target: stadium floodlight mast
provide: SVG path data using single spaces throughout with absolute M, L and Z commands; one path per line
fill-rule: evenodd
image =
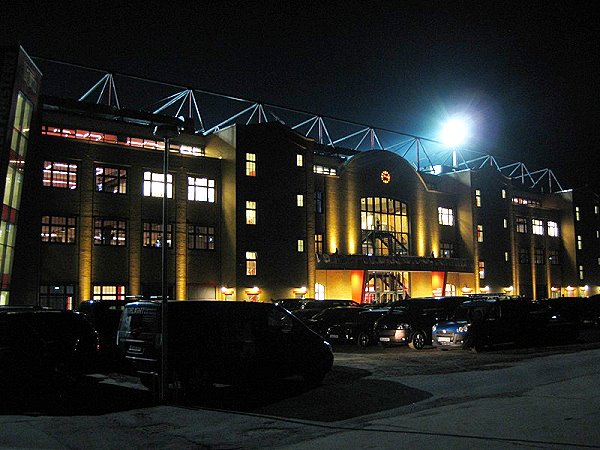
M 441 137 L 442 142 L 452 148 L 452 167 L 458 168 L 457 147 L 465 142 L 469 135 L 469 129 L 466 119 L 459 117 L 452 117 L 445 122 L 442 128 Z

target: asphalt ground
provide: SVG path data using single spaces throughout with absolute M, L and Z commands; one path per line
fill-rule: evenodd
M 533 358 L 600 348 L 600 329 L 582 330 L 580 338 L 576 343 L 522 348 L 509 346 L 479 353 L 460 350 L 443 351 L 434 347 L 416 351 L 403 346 L 386 348 L 375 346 L 363 349 L 355 345 L 334 346 L 335 358 L 334 367 L 319 388 L 309 389 L 298 379 L 287 379 L 277 383 L 265 385 L 258 380 L 250 387 L 218 386 L 194 396 L 174 399 L 172 405 L 193 409 L 210 409 L 268 415 L 292 419 L 326 422 L 334 422 L 371 414 L 416 403 L 431 397 L 431 393 L 403 385 L 386 379 L 405 376 L 448 373 L 509 367 L 520 361 Z M 20 393 L 1 391 L 0 415 L 49 416 L 92 416 L 152 407 L 156 401 L 134 376 L 117 373 L 107 373 L 85 377 L 79 384 L 61 392 L 28 392 L 26 388 Z

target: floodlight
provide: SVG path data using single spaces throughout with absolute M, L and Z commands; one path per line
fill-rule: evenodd
M 441 139 L 444 143 L 450 147 L 454 148 L 461 144 L 465 142 L 468 136 L 468 127 L 464 119 L 456 118 L 452 118 L 447 121 L 443 126 L 441 134 Z

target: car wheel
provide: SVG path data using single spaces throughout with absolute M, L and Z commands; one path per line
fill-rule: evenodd
M 414 332 L 409 343 L 409 347 L 415 350 L 420 350 L 424 348 L 425 346 L 426 339 L 426 335 L 423 331 L 419 330 Z
M 364 348 L 368 347 L 371 343 L 371 340 L 369 335 L 365 332 L 360 332 L 357 338 L 357 342 L 359 346 Z

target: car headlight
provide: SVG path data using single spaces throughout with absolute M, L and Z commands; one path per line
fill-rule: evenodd
M 468 330 L 469 325 L 465 325 L 457 328 L 457 332 L 460 333 L 466 333 Z

